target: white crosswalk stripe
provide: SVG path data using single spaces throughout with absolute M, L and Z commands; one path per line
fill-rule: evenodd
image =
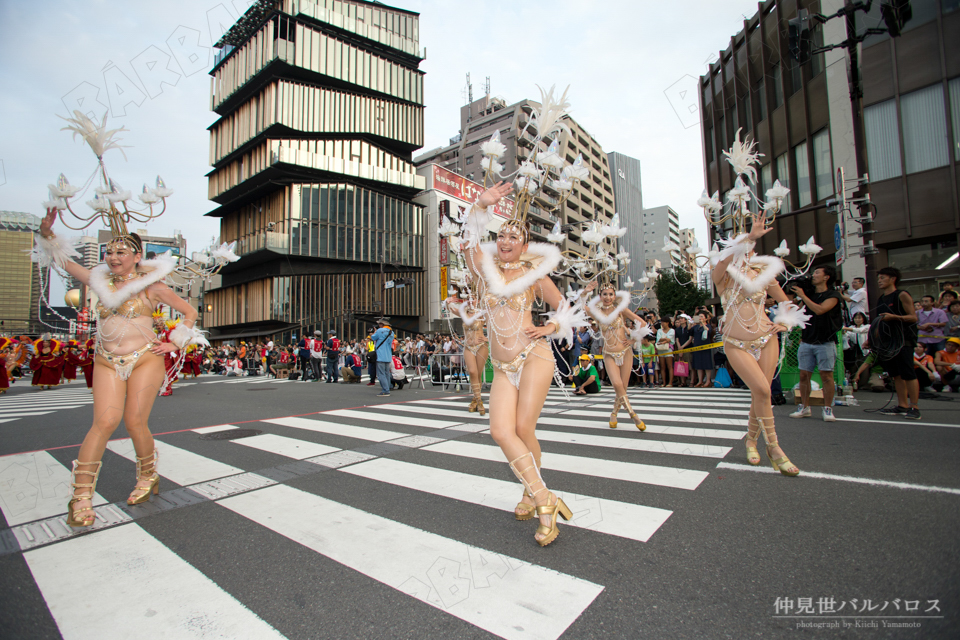
M 284 483 L 283 473 L 332 473 L 399 500 L 410 491 L 437 504 L 436 511 L 487 508 L 509 521 L 522 489 L 507 470 L 503 454 L 489 436 L 489 415 L 466 412 L 469 398 L 458 396 L 205 427 L 155 438 L 160 455 L 161 494 L 148 505 L 126 509 L 124 503 L 98 507 L 98 528 L 80 537 L 62 525 L 70 481 L 69 469 L 47 452 L 0 457 L 0 509 L 63 636 L 129 637 L 148 608 L 137 598 L 145 584 L 161 596 L 149 607 L 177 613 L 150 619 L 151 637 L 282 637 L 271 620 L 260 617 L 165 543 L 131 521 L 162 508 L 186 508 L 171 483 L 192 489 L 194 500 L 208 499 L 261 528 L 264 536 L 281 536 L 321 559 L 333 560 L 363 577 L 410 597 L 412 616 L 420 606 L 431 607 L 502 638 L 558 638 L 590 605 L 605 587 L 575 575 L 523 562 L 496 548 L 481 548 L 458 540 L 456 527 L 437 535 L 424 514 L 413 513 L 403 522 Z M 582 398 L 553 388 L 538 424 L 545 480 L 574 512 L 570 532 L 554 544 L 583 544 L 575 536 L 614 536 L 632 544 L 649 542 L 668 519 L 678 517 L 671 507 L 685 491 L 696 491 L 744 433 L 749 396 L 736 392 L 658 392 L 662 399 L 631 389 L 631 403 L 649 427 L 641 434 L 622 411 L 620 428 L 612 431 L 607 424 L 613 393 Z M 91 620 L 76 592 L 84 589 L 106 594 L 112 600 L 104 615 Z M 136 459 L 130 439 L 110 441 L 108 456 Z M 602 495 L 603 482 L 623 487 L 616 501 Z M 65 563 L 84 586 L 62 576 Z M 199 627 L 190 623 L 197 611 L 206 611 Z M 538 593 L 536 609 L 529 606 L 529 593 Z M 656 492 L 657 501 L 644 504 L 649 492 Z M 36 491 L 27 497 L 22 488 L 33 485 Z M 200 441 L 199 436 L 226 439 Z M 278 383 L 261 378 L 256 384 Z
M 34 390 L 30 392 L 0 396 L 0 423 L 12 422 L 24 417 L 46 415 L 61 410 L 78 408 L 93 403 L 93 396 L 83 383 L 72 383 L 74 384 L 43 391 Z

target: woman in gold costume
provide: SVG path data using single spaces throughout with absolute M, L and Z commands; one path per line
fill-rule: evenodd
M 148 426 L 148 420 L 155 398 L 168 381 L 165 377 L 164 354 L 184 349 L 188 344 L 206 344 L 202 334 L 193 327 L 199 314 L 162 281 L 176 266 L 176 259 L 163 256 L 150 260 L 142 259 L 142 241 L 133 233 L 115 236 L 106 246 L 105 262 L 89 270 L 71 259 L 71 253 L 59 244 L 52 229 L 58 211 L 49 208 L 36 239 L 37 248 L 72 276 L 90 288 L 99 297 L 93 384 L 94 420 L 73 463 L 73 494 L 68 506 L 67 523 L 72 527 L 89 527 L 95 520 L 92 504 L 106 444 L 122 419 L 134 445 L 136 456 L 136 483 L 127 501 L 131 505 L 144 502 L 159 492 L 158 453 Z M 159 342 L 154 327 L 153 312 L 160 304 L 166 304 L 184 316 L 179 326 L 170 335 L 170 342 Z

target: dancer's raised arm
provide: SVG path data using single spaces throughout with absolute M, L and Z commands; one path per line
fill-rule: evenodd
M 79 256 L 72 246 L 62 244 L 53 231 L 53 224 L 57 217 L 57 209 L 50 208 L 42 220 L 38 232 L 37 243 L 38 249 L 44 253 L 49 264 L 55 264 L 64 269 L 73 277 L 85 285 L 89 284 L 89 270 L 72 259 Z
M 477 246 L 486 232 L 486 226 L 492 216 L 487 212 L 488 208 L 495 205 L 504 197 L 510 194 L 514 188 L 512 184 L 501 181 L 482 193 L 478 199 L 472 206 L 468 213 L 467 218 L 463 226 L 465 239 L 467 243 L 464 251 L 467 264 L 473 275 L 477 276 L 481 275 L 476 258 Z

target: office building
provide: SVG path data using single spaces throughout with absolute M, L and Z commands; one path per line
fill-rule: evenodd
M 697 280 L 697 264 L 694 256 L 690 254 L 687 250 L 693 247 L 699 247 L 693 228 L 679 229 L 680 263 L 684 270 L 688 272 L 695 281 Z
M 644 275 L 644 231 L 640 160 L 615 152 L 607 153 L 613 186 L 615 209 L 620 217 L 621 223 L 627 230 L 625 234 L 619 241 L 619 250 L 630 252 L 632 262 L 627 267 L 626 276 L 635 283 Z
M 38 314 L 41 287 L 49 287 L 50 269 L 41 270 L 30 260 L 29 252 L 32 248 L 34 234 L 39 228 L 41 218 L 28 213 L 0 211 L 0 290 L 3 294 L 0 298 L 0 335 L 10 336 L 23 334 L 38 335 L 42 330 Z M 60 301 L 50 301 L 56 304 Z
M 524 100 L 508 106 L 503 99 L 487 95 L 461 107 L 461 132 L 451 139 L 448 146 L 431 150 L 415 158 L 417 167 L 433 164 L 464 177 L 473 183 L 483 184 L 484 171 L 481 167 L 480 145 L 499 130 L 501 142 L 506 146 L 506 154 L 500 161 L 505 176 L 514 173 L 530 152 L 536 132 L 532 125 L 528 126 L 532 111 L 541 105 L 536 101 Z M 568 237 L 560 247 L 564 250 L 572 250 L 582 254 L 587 250 L 580 240 L 586 224 L 595 220 L 607 225 L 615 212 L 613 190 L 607 156 L 598 142 L 574 119 L 568 117 L 565 121 L 572 131 L 559 134 L 559 155 L 572 164 L 579 154 L 590 171 L 590 177 L 577 185 L 572 194 L 556 212 L 531 205 L 530 218 L 533 241 L 544 241 L 558 219 Z M 544 189 L 546 200 L 552 205 L 558 202 L 559 193 L 547 184 Z M 602 245 L 607 251 L 616 253 L 616 244 L 608 238 Z
M 682 261 L 681 251 L 673 250 L 668 253 L 663 251 L 665 239 L 669 239 L 673 244 L 680 246 L 679 214 L 668 205 L 641 210 L 642 246 L 642 258 L 645 265 L 647 260 L 654 259 L 659 261 L 663 268 L 669 268 Z
M 837 197 L 836 176 L 840 168 L 848 179 L 858 177 L 847 54 L 843 48 L 815 55 L 800 65 L 789 54 L 787 25 L 800 8 L 829 16 L 845 5 L 841 0 L 799 3 L 795 0 L 765 0 L 700 80 L 701 125 L 707 192 L 719 191 L 722 200 L 735 179 L 721 152 L 730 147 L 738 128 L 742 136 L 756 141 L 762 156 L 758 174 L 760 196 L 777 180 L 792 190 L 773 231 L 762 240 L 760 250 L 769 254 L 784 238 L 793 250 L 791 258 L 798 261 L 796 247 L 812 235 L 824 249 L 817 262 L 841 265 L 845 280 L 865 273 L 864 255 L 872 252 L 865 244 L 874 242 L 876 267 L 895 266 L 904 273 L 903 286 L 915 296 L 937 292 L 943 282 L 960 279 L 960 262 L 957 258 L 960 217 L 958 190 L 960 142 L 960 39 L 948 35 L 960 32 L 960 4 L 951 0 L 913 0 L 912 16 L 896 39 L 886 34 L 868 36 L 860 48 L 865 165 L 859 171 L 870 175 L 867 189 L 872 205 L 853 209 L 853 215 L 873 215 L 873 236 L 859 237 L 860 224 L 827 211 L 827 201 Z M 844 19 L 838 17 L 812 29 L 813 45 L 839 44 L 849 38 Z M 874 2 L 870 14 L 857 13 L 857 32 L 884 24 L 880 2 Z M 845 251 L 838 256 L 833 236 L 839 222 Z M 711 228 L 711 244 L 718 234 L 730 232 Z
M 221 241 L 235 243 L 240 260 L 223 268 L 221 287 L 205 292 L 206 324 L 215 340 L 271 337 L 283 341 L 308 331 L 334 329 L 343 337 L 357 337 L 378 315 L 392 316 L 395 329 L 416 331 L 421 316 L 423 295 L 422 262 L 424 232 L 421 208 L 411 200 L 425 185 L 411 162 L 411 153 L 423 145 L 423 73 L 419 70 L 418 13 L 361 0 L 338 1 L 257 0 L 216 45 L 220 50 L 212 70 L 211 108 L 220 116 L 210 128 L 209 197 L 220 205 L 207 215 L 221 218 Z M 400 277 L 414 281 L 409 287 L 385 289 L 384 284 Z

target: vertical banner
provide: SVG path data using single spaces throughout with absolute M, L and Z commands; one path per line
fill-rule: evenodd
M 442 265 L 446 265 L 448 262 L 448 241 L 447 237 L 441 237 L 439 240 L 439 263 Z
M 447 291 L 448 287 L 448 267 L 444 265 L 440 267 L 440 298 L 441 302 L 440 309 L 440 318 L 445 319 L 449 317 L 447 307 L 443 303 L 449 295 Z

